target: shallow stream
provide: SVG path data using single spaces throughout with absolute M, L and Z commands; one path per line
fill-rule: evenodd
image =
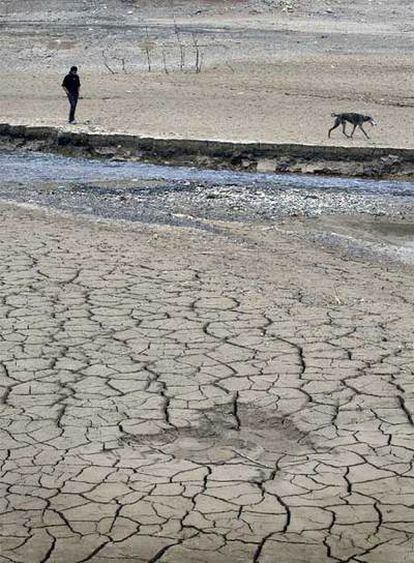
M 28 152 L 1 152 L 0 157 L 0 200 L 113 220 L 121 220 L 199 228 L 215 231 L 222 230 L 223 223 L 234 222 L 274 225 L 291 218 L 301 222 L 300 231 L 307 236 L 335 244 L 363 242 L 367 246 L 388 247 L 406 256 L 414 255 L 414 183 L 310 176 L 205 170 L 130 162 L 118 162 L 91 160 Z

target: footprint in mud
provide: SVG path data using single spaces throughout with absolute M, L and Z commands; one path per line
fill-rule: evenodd
M 261 409 L 245 408 L 239 408 L 236 417 L 232 409 L 232 405 L 223 405 L 202 413 L 200 421 L 196 427 L 177 428 L 166 430 L 154 435 L 144 435 L 124 434 L 119 444 L 131 446 L 146 445 L 165 454 L 181 459 L 188 459 L 197 463 L 218 463 L 227 461 L 237 458 L 244 458 L 258 465 L 274 471 L 277 460 L 285 454 L 305 455 L 316 450 L 307 437 L 294 426 L 288 419 Z

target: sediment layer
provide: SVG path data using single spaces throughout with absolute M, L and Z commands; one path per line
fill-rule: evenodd
M 355 147 L 247 142 L 243 143 L 216 140 L 155 138 L 124 134 L 110 134 L 68 131 L 53 127 L 16 125 L 2 123 L 0 127 L 0 145 L 5 148 L 16 147 L 24 147 L 34 150 L 43 150 L 88 157 L 101 157 L 119 160 L 141 160 L 149 162 L 255 171 L 341 175 L 378 178 L 394 178 L 409 179 L 414 178 L 414 149 L 387 147 Z

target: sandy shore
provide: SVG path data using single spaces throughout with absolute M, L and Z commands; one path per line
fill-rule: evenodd
M 384 61 L 384 57 L 363 57 L 355 61 L 343 61 L 341 56 L 322 56 L 288 60 L 268 64 L 265 69 L 248 68 L 244 65 L 234 71 L 208 69 L 198 75 L 182 73 L 167 76 L 163 73 L 116 75 L 82 72 L 84 98 L 79 102 L 77 131 L 126 132 L 144 136 L 212 139 L 356 146 L 383 146 L 412 148 L 414 144 L 414 99 L 403 93 L 414 68 L 408 58 L 402 69 L 395 60 Z M 27 90 L 27 77 L 21 74 L 7 74 L 2 76 L 1 99 L 1 119 L 12 123 L 39 124 L 67 127 L 67 101 L 61 91 L 59 74 L 47 72 L 42 77 L 45 91 L 34 94 Z M 366 140 L 360 132 L 351 140 L 344 137 L 338 128 L 328 140 L 327 131 L 333 125 L 332 112 L 353 110 L 374 115 L 380 124 L 374 129 L 366 128 L 372 139 Z M 341 79 L 357 76 L 364 82 L 363 91 L 357 92 L 358 84 L 350 84 L 347 90 L 342 89 Z M 382 71 L 374 74 L 371 65 Z
M 201 8 L 194 2 L 148 4 L 110 0 L 103 6 L 98 3 L 32 0 L 30 10 L 14 0 L 0 3 L 1 36 L 0 41 L 0 122 L 66 126 L 67 102 L 60 86 L 63 75 L 72 64 L 79 64 L 83 86 L 78 115 L 80 130 L 135 133 L 145 136 L 343 145 L 348 146 L 386 146 L 412 148 L 414 143 L 414 89 L 412 84 L 414 33 L 408 22 L 413 11 L 406 1 L 398 0 L 391 5 L 362 2 L 304 2 L 209 2 Z M 378 127 L 369 131 L 372 138 L 368 142 L 360 132 L 353 140 L 346 139 L 338 129 L 328 141 L 327 132 L 332 123 L 331 112 L 352 111 L 372 114 L 378 121 Z

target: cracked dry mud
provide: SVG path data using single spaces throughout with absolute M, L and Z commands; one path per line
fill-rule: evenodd
M 381 562 L 414 560 L 413 279 L 410 268 L 352 261 L 297 238 L 259 227 L 234 226 L 231 238 L 181 229 L 106 224 L 45 214 L 2 205 L 1 210 L 1 468 L 1 562 L 230 562 Z

